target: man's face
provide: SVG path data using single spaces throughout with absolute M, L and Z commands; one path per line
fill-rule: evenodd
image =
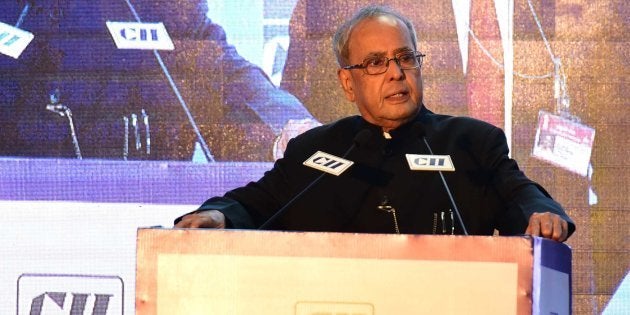
M 392 59 L 386 72 L 378 75 L 368 75 L 361 69 L 345 70 L 341 68 L 338 72 L 338 76 L 347 98 L 356 104 L 362 116 L 369 122 L 381 126 L 386 131 L 394 129 L 412 119 L 418 111 L 422 101 L 422 87 L 421 68 L 402 70 Z M 410 35 L 404 24 L 397 19 L 388 15 L 364 20 L 357 25 L 351 33 L 348 45 L 350 64 L 358 64 L 363 62 L 366 58 L 374 56 L 384 56 L 391 58 L 400 53 L 414 50 Z

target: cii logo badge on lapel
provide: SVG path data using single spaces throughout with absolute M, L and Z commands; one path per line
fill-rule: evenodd
M 18 278 L 17 315 L 76 314 L 109 315 L 124 315 L 123 304 L 124 285 L 121 278 L 116 276 L 80 275 L 23 274 Z
M 411 170 L 428 171 L 455 171 L 455 169 L 451 159 L 449 155 L 428 155 L 406 154 L 407 161 Z
M 109 21 L 105 23 L 118 49 L 137 49 L 160 50 L 174 50 L 174 45 L 163 23 L 115 22 Z
M 318 151 L 302 163 L 306 166 L 320 170 L 337 176 L 344 172 L 347 169 L 355 163 L 349 160 L 344 159 L 331 154 L 326 153 L 321 151 Z

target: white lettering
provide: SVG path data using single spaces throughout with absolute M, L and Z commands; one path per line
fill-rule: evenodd
M 411 170 L 434 171 L 454 171 L 455 169 L 451 159 L 449 155 L 428 155 L 406 154 L 406 156 L 410 169 Z
M 108 21 L 106 24 L 118 49 L 140 49 L 173 50 L 174 46 L 163 23 L 148 23 L 126 22 L 116 22 Z
M 321 151 L 318 151 L 302 163 L 306 166 L 313 168 L 338 176 L 353 164 L 354 162 L 344 159 L 335 156 Z

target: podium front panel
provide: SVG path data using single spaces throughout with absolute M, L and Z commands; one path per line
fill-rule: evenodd
M 532 238 L 514 237 L 402 235 L 221 230 L 139 229 L 138 234 L 138 252 L 136 290 L 136 314 L 294 314 L 298 315 L 347 314 L 532 314 Z

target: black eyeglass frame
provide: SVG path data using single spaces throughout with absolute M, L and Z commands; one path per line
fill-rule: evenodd
M 384 57 L 386 60 L 385 66 L 383 71 L 378 73 L 368 73 L 367 69 L 368 67 L 367 63 L 369 58 L 364 60 L 362 63 L 346 66 L 341 69 L 349 70 L 356 69 L 363 69 L 365 74 L 372 75 L 379 75 L 385 73 L 389 68 L 389 64 L 392 60 L 399 66 L 401 70 L 409 70 L 418 68 L 422 67 L 424 57 L 427 55 L 417 51 L 411 52 L 402 52 L 396 55 L 392 58 Z M 418 62 L 418 65 L 413 67 L 403 67 L 400 63 L 399 57 L 408 53 L 413 53 L 415 58 Z

